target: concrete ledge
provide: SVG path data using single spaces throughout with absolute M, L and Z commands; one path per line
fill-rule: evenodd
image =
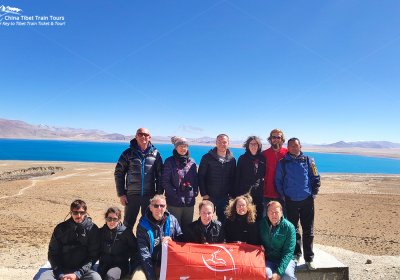
M 314 247 L 314 263 L 316 267 L 316 270 L 309 271 L 302 258 L 296 267 L 296 272 L 295 274 L 298 280 L 317 280 L 321 279 L 326 280 L 349 280 L 349 268 L 339 261 L 333 256 L 319 249 Z

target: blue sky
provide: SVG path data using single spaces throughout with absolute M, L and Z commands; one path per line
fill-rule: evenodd
M 305 143 L 330 143 L 338 141 L 385 140 L 400 143 L 399 117 L 400 61 L 400 1 L 235 1 L 188 0 L 148 1 L 66 1 L 62 0 L 34 1 L 12 1 L 0 0 L 0 5 L 17 7 L 23 10 L 22 15 L 63 16 L 66 26 L 0 26 L 1 45 L 0 74 L 1 89 L 0 118 L 17 119 L 36 124 L 103 130 L 112 133 L 132 134 L 139 127 L 148 127 L 153 135 L 179 135 L 189 137 L 213 136 L 225 132 L 234 139 L 244 139 L 250 135 L 258 135 L 265 139 L 271 129 L 278 127 L 285 131 L 286 137 L 298 137 Z

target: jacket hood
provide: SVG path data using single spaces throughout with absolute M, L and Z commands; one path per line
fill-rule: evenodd
M 141 149 L 140 148 L 138 144 L 136 139 L 134 138 L 130 140 L 130 148 L 137 150 Z M 150 142 L 152 141 L 149 141 L 148 146 L 146 149 L 150 153 L 151 153 L 155 150 L 156 150 L 155 146 Z
M 116 228 L 112 229 L 112 230 L 108 228 L 107 224 L 105 223 L 102 228 L 113 232 L 121 233 L 125 231 L 126 227 L 127 226 L 123 225 L 124 224 L 120 222 Z
M 93 223 L 91 218 L 90 217 L 86 217 L 83 222 L 79 224 L 74 221 L 72 217 L 67 221 L 72 224 L 74 228 L 74 230 L 79 232 L 83 230 L 89 230 L 93 227 L 94 223 Z
M 215 147 L 208 152 L 211 156 L 217 160 L 219 160 L 220 157 L 218 156 L 217 152 L 217 148 Z M 232 160 L 234 158 L 232 152 L 228 149 L 227 148 L 226 157 L 225 155 L 226 162 L 228 162 Z
M 155 219 L 154 219 L 150 210 L 150 206 L 148 206 L 145 212 L 145 217 L 149 222 L 152 226 L 156 226 Z M 170 214 L 167 210 L 164 213 L 164 217 L 162 223 L 163 224 L 164 224 L 166 219 Z
M 306 156 L 302 153 L 304 152 L 300 152 L 300 154 L 298 156 L 294 157 L 288 152 L 287 153 L 285 156 L 285 158 L 287 161 L 291 161 L 295 159 L 299 159 L 303 157 L 304 157 Z

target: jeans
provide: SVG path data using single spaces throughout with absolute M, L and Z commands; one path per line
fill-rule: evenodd
M 285 271 L 284 275 L 281 276 L 281 279 L 284 280 L 294 280 L 298 279 L 295 277 L 295 269 L 296 265 L 294 261 L 295 260 L 291 260 L 288 265 Z M 267 279 L 269 279 L 271 278 L 273 273 L 276 273 L 276 270 L 278 266 L 277 264 L 270 261 L 266 261 L 266 271 Z

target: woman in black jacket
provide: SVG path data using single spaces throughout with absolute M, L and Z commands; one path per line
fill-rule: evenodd
M 260 243 L 259 232 L 258 234 L 256 219 L 256 210 L 255 206 L 251 201 L 251 197 L 244 195 L 246 196 L 239 196 L 232 200 L 230 202 L 225 211 L 226 217 L 227 218 L 224 226 L 226 242 L 242 242 L 255 245 L 259 245 Z
M 101 275 L 102 279 L 120 279 L 132 271 L 135 261 L 135 257 L 137 253 L 137 241 L 132 231 L 124 226 L 121 222 L 121 210 L 116 207 L 109 207 L 105 214 L 106 224 L 100 229 L 101 233 L 101 253 L 99 261 L 98 273 Z
M 239 157 L 236 172 L 236 176 L 234 192 L 235 197 L 249 193 L 256 207 L 257 213 L 257 220 L 260 220 L 263 216 L 264 209 L 263 204 L 264 174 L 265 176 L 265 159 L 261 153 L 262 145 L 260 138 L 256 136 L 249 136 L 243 145 L 246 150 L 244 154 Z

